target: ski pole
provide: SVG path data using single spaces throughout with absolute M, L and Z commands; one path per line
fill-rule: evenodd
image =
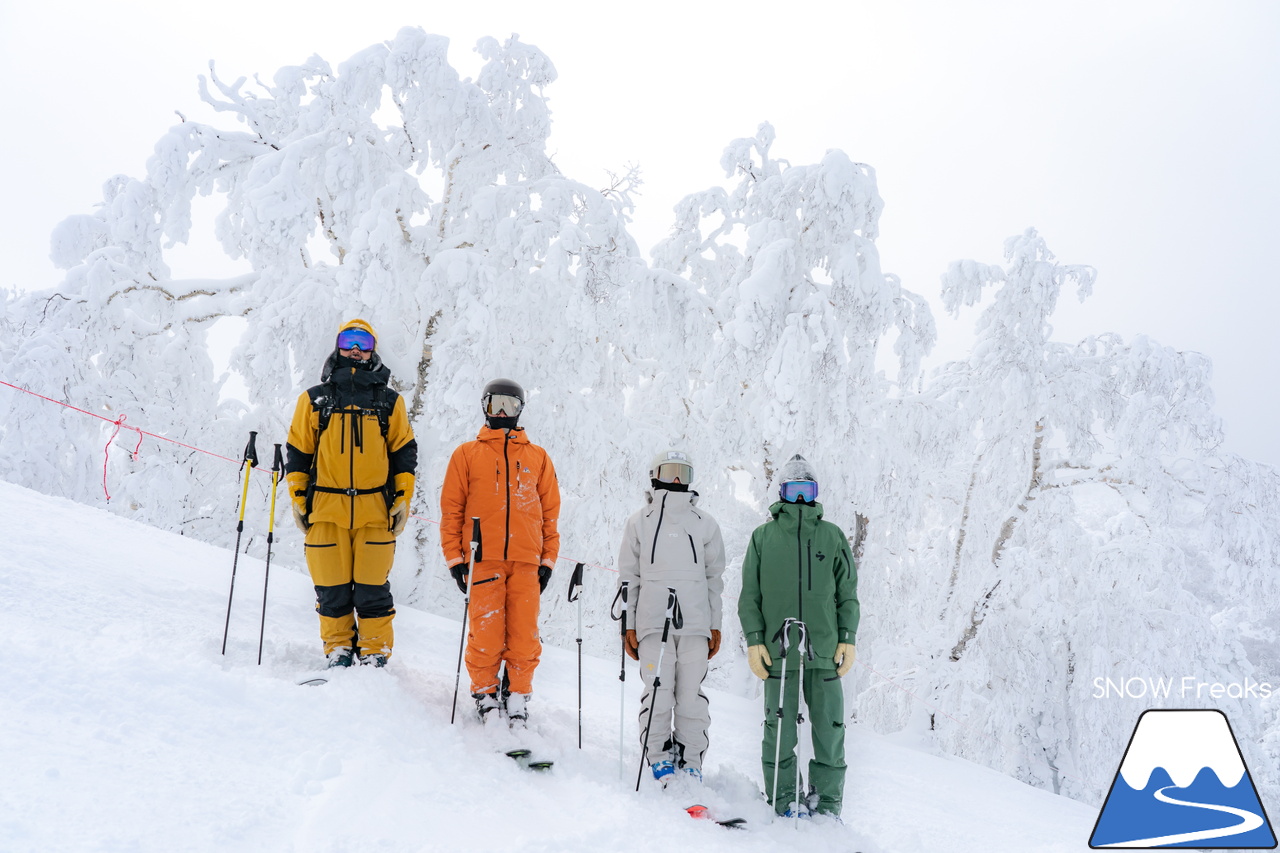
M 796 734 L 795 787 L 797 802 L 801 802 L 809 809 L 807 785 L 803 774 L 801 757 L 804 753 L 804 743 L 801 739 L 806 718 L 804 713 L 807 706 L 804 695 L 806 663 L 812 656 L 807 630 L 807 624 L 797 619 L 792 621 L 798 637 L 797 646 L 800 653 L 798 672 L 798 690 L 795 726 Z
M 638 793 L 647 755 L 647 745 L 652 723 L 658 690 L 661 686 L 661 672 L 665 648 L 673 621 L 676 617 L 678 606 L 675 588 L 668 588 L 668 594 L 664 624 L 656 667 L 651 688 L 650 702 L 648 710 L 648 718 L 642 734 L 641 741 L 640 759 L 637 776 L 635 789 Z
M 245 449 L 241 467 L 242 481 L 242 491 L 238 511 L 237 533 L 226 618 L 224 625 L 224 634 L 221 653 L 225 655 L 226 646 L 229 629 L 229 621 L 234 591 L 234 585 L 242 532 L 244 527 L 245 506 L 248 494 L 249 478 L 252 468 L 258 466 L 258 458 L 255 444 L 257 431 L 250 431 L 250 437 Z
M 264 577 L 264 587 L 258 656 L 258 665 L 261 664 L 265 626 L 265 620 L 269 575 L 273 539 L 276 496 L 278 483 L 283 464 L 281 445 L 277 443 L 274 447 L 274 455 L 272 471 L 272 482 L 267 543 L 267 548 Z
M 624 739 L 625 727 L 625 692 L 627 613 L 628 590 L 629 582 L 623 579 L 619 584 L 619 589 L 611 606 L 610 617 L 616 621 L 620 620 L 621 642 L 621 658 L 619 679 L 620 683 L 619 766 L 620 779 L 625 777 Z
M 480 541 L 480 517 L 472 517 L 472 532 L 470 544 L 470 557 L 467 584 L 464 599 L 464 611 L 455 678 L 455 688 L 450 721 L 453 725 L 456 717 L 456 707 L 460 681 L 460 673 L 469 617 L 469 602 L 474 574 L 474 570 L 476 554 Z
M 569 584 L 568 601 L 577 603 L 577 641 L 578 663 L 578 748 L 582 749 L 582 645 L 583 623 L 583 604 L 581 599 L 584 564 L 580 562 L 576 565 Z

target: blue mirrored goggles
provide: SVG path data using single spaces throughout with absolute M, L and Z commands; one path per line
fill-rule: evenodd
M 362 329 L 354 328 L 342 330 L 337 337 L 337 349 L 342 350 L 358 349 L 364 352 L 371 352 L 375 349 L 376 341 L 373 335 Z
M 816 500 L 819 490 L 817 482 L 810 480 L 787 481 L 781 484 L 780 496 L 783 501 L 793 503 L 800 499 L 806 502 L 812 502 Z

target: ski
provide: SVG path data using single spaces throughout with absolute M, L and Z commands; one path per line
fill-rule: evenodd
M 321 675 L 315 675 L 306 677 L 296 682 L 297 685 L 302 686 L 318 686 L 328 683 L 328 678 Z
M 686 808 L 686 812 L 693 818 L 703 820 L 710 820 L 723 827 L 735 829 L 745 829 L 747 821 L 743 818 L 733 818 L 721 820 L 713 817 L 706 805 L 696 804 Z
M 543 759 L 533 759 L 531 750 L 523 748 L 517 748 L 506 751 L 504 754 L 513 759 L 521 768 L 526 770 L 543 772 L 551 770 L 555 761 Z

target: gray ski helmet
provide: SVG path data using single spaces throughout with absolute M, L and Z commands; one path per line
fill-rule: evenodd
M 678 482 L 686 486 L 691 484 L 694 472 L 691 456 L 686 452 L 672 449 L 661 452 L 652 459 L 649 470 L 649 479 L 669 483 Z
M 482 412 L 486 418 L 494 417 L 489 413 L 491 398 L 513 398 L 518 409 L 514 412 L 507 412 L 507 417 L 518 418 L 522 411 L 526 400 L 525 392 L 521 385 L 513 380 L 502 378 L 497 378 L 487 383 L 482 392 Z

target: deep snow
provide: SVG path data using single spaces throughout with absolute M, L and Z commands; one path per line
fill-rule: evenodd
M 535 683 L 532 744 L 558 761 L 550 775 L 527 773 L 497 751 L 508 735 L 492 735 L 459 711 L 459 725 L 448 724 L 460 623 L 402 607 L 397 618 L 396 654 L 387 670 L 362 668 L 340 673 L 326 687 L 299 687 L 294 680 L 321 664 L 310 583 L 299 566 L 273 564 L 263 665 L 255 666 L 263 577 L 262 562 L 241 556 L 227 654 L 219 655 L 232 553 L 74 503 L 1 482 L 0 589 L 11 639 L 0 700 L 6 782 L 0 786 L 0 851 L 459 851 L 802 850 L 928 853 L 1084 851 L 1097 811 L 968 762 L 914 748 L 909 738 L 880 736 L 856 725 L 850 729 L 844 824 L 775 822 L 757 798 L 760 703 L 710 690 L 713 721 L 704 802 L 724 814 L 748 817 L 752 831 L 734 832 L 684 817 L 681 801 L 648 785 L 634 794 L 636 672 L 628 670 L 626 765 L 620 774 L 618 660 L 584 659 L 584 749 L 576 750 L 577 652 L 547 647 Z

